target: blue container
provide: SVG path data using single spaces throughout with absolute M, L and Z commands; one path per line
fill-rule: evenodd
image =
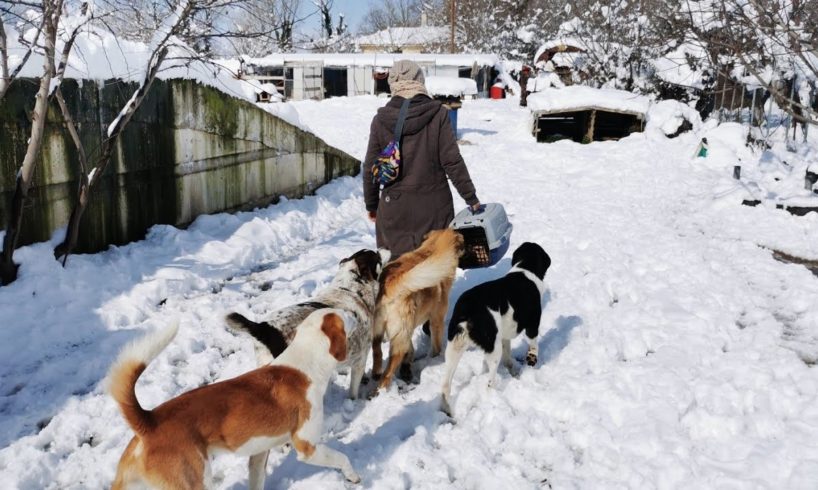
M 509 222 L 503 206 L 498 203 L 490 203 L 485 205 L 482 212 L 474 214 L 468 208 L 461 211 L 456 215 L 450 226 L 459 232 L 464 236 L 465 254 L 460 258 L 459 267 L 464 269 L 488 267 L 498 263 L 509 249 L 510 237 L 513 227 Z
M 458 109 L 454 108 L 450 108 L 449 110 L 448 108 L 448 113 L 451 125 L 453 129 L 455 137 L 455 139 L 458 139 L 457 124 L 457 113 Z

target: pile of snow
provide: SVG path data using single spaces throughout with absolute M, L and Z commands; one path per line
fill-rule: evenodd
M 697 131 L 701 128 L 702 124 L 701 118 L 698 112 L 684 103 L 674 100 L 662 100 L 651 105 L 646 115 L 646 132 L 658 131 L 667 136 L 676 136 L 682 130 L 692 130 Z
M 748 127 L 737 123 L 723 123 L 718 125 L 709 120 L 700 132 L 708 141 L 708 157 L 702 161 L 718 172 L 720 177 L 716 185 L 718 200 L 726 205 L 745 200 L 759 201 L 762 207 L 775 210 L 776 206 L 793 207 L 818 207 L 818 195 L 805 187 L 805 175 L 811 167 L 818 167 L 813 163 L 818 156 L 818 144 L 801 145 L 796 148 L 789 148 L 785 129 L 781 128 L 767 138 L 768 147 L 761 148 L 747 145 L 749 132 Z M 733 167 L 741 167 L 740 180 L 732 179 Z M 798 219 L 807 220 L 818 218 L 813 215 Z
M 141 83 L 152 51 L 151 47 L 144 43 L 117 38 L 108 31 L 88 27 L 78 34 L 65 74 L 65 79 L 94 80 L 101 82 L 113 79 Z M 264 91 L 279 96 L 273 87 L 250 80 L 246 81 L 237 78 L 237 72 L 220 63 L 205 63 L 199 59 L 199 55 L 177 39 L 173 42 L 166 59 L 157 75 L 161 79 L 192 79 L 238 98 L 255 103 L 257 93 Z M 18 32 L 10 25 L 5 25 L 9 47 L 9 70 L 14 71 L 28 49 L 18 42 Z M 43 56 L 34 52 L 18 76 L 38 78 L 43 72 Z M 58 41 L 56 49 L 58 57 L 63 45 L 62 41 Z M 26 38 L 31 38 L 36 33 L 33 29 L 25 33 Z
M 428 93 L 432 96 L 450 96 L 461 97 L 478 95 L 477 86 L 475 80 L 467 78 L 459 78 L 436 76 L 425 77 L 425 85 Z
M 557 89 L 548 89 L 529 95 L 527 100 L 529 109 L 533 112 L 540 113 L 587 110 L 591 109 L 606 110 L 639 114 L 646 114 L 651 101 L 646 97 L 634 94 L 630 92 L 614 89 L 598 89 L 585 86 L 574 85 Z
M 527 90 L 532 93 L 537 92 L 541 92 L 550 88 L 563 88 L 565 85 L 558 74 L 553 71 L 544 70 L 540 70 L 535 77 L 529 78 L 527 82 Z

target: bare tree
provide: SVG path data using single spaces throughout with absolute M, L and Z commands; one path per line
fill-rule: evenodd
M 202 8 L 207 1 L 181 0 L 173 13 L 159 29 L 154 37 L 155 42 L 145 67 L 142 79 L 131 97 L 108 128 L 94 165 L 86 173 L 87 159 L 82 143 L 72 128 L 73 124 L 64 103 L 60 103 L 63 115 L 80 156 L 81 175 L 77 201 L 70 216 L 65 238 L 54 250 L 56 260 L 62 258 L 64 265 L 69 254 L 73 252 L 77 242 L 82 217 L 92 193 L 100 181 L 112 158 L 118 140 L 131 118 L 143 102 L 178 35 L 184 31 L 197 8 Z
M 507 58 L 517 59 L 530 57 L 544 39 L 552 35 L 562 19 L 564 4 L 546 0 L 458 0 L 456 4 L 456 44 L 464 51 L 495 53 Z M 436 25 L 451 25 L 452 0 L 439 0 L 435 2 L 426 2 L 425 7 Z
M 295 30 L 296 26 L 315 14 L 317 10 L 302 12 L 301 0 L 247 0 L 240 10 L 236 11 L 232 21 L 234 31 L 246 34 L 231 40 L 233 52 L 240 55 L 261 56 L 275 52 L 284 52 L 291 51 L 293 47 Z
M 333 16 L 334 0 L 313 0 L 312 4 L 316 7 L 319 18 L 320 28 L 316 36 L 308 37 L 306 43 L 311 49 L 320 52 L 347 52 L 354 49 L 354 41 L 348 29 L 343 13 L 338 14 L 338 19 L 336 24 L 333 20 Z
M 13 260 L 13 256 L 22 223 L 23 205 L 29 191 L 40 152 L 45 125 L 52 80 L 55 70 L 54 62 L 56 41 L 60 17 L 63 5 L 63 0 L 44 0 L 42 4 L 44 55 L 43 73 L 35 100 L 35 105 L 31 116 L 32 120 L 32 126 L 27 148 L 22 164 L 17 174 L 15 190 L 12 200 L 6 232 L 4 237 L 2 255 L 0 259 L 0 283 L 7 284 L 15 280 L 17 276 L 18 266 Z
M 390 27 L 410 27 L 420 25 L 421 12 L 423 9 L 423 2 L 420 0 L 381 0 L 379 4 L 373 5 L 371 2 L 369 9 L 364 16 L 361 26 L 361 33 L 370 33 L 386 29 Z
M 810 104 L 808 91 L 818 91 L 818 24 L 818 7 L 815 2 L 795 0 L 749 0 L 745 3 L 734 0 L 721 0 L 719 7 L 727 35 L 725 40 L 737 66 L 751 75 L 755 82 L 767 91 L 779 107 L 791 114 L 797 123 L 818 125 L 818 113 Z M 808 90 L 796 90 L 796 85 L 800 83 Z
M 38 45 L 44 27 L 44 23 L 46 19 L 44 15 L 33 15 L 34 17 L 39 18 L 39 22 L 32 26 L 35 30 L 34 37 L 29 43 L 21 33 L 18 40 L 19 43 L 27 47 L 26 51 L 23 55 L 21 60 L 17 65 L 12 72 L 9 72 L 9 62 L 8 39 L 4 23 L 6 18 L 15 18 L 20 20 L 23 25 L 31 24 L 31 20 L 26 17 L 23 17 L 15 11 L 22 6 L 23 2 L 14 2 L 0 1 L 0 20 L 0 100 L 2 100 L 13 82 L 25 66 Z M 36 4 L 28 4 L 27 9 L 30 15 L 34 12 L 41 12 L 41 6 Z

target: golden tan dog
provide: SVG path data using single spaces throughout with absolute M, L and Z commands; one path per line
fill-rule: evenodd
M 171 342 L 177 330 L 176 326 L 145 337 L 126 347 L 112 368 L 110 375 L 110 391 L 135 434 L 121 457 L 113 486 L 114 490 L 132 488 L 201 489 L 210 487 L 209 458 L 214 452 L 223 451 L 249 456 L 265 455 L 269 449 L 291 442 L 300 460 L 311 464 L 339 469 L 350 482 L 361 481 L 345 455 L 319 443 L 323 420 L 323 396 L 337 363 L 345 359 L 347 350 L 345 324 L 348 320 L 341 310 L 323 309 L 313 313 L 304 320 L 290 346 L 269 365 L 235 378 L 195 389 L 163 403 L 152 410 L 146 410 L 140 406 L 134 391 L 137 380 L 150 362 Z M 250 489 L 263 489 L 265 466 L 256 465 L 257 474 L 250 474 Z
M 406 357 L 406 364 L 401 368 L 402 374 L 411 376 L 411 362 L 413 358 L 412 334 L 417 326 L 430 321 L 432 344 L 432 355 L 436 356 L 441 352 L 444 330 L 444 318 L 447 311 L 449 293 L 454 280 L 458 262 L 464 251 L 463 235 L 451 229 L 446 229 L 429 232 L 418 249 L 406 253 L 385 266 L 380 276 L 380 287 L 373 331 L 373 378 L 381 376 L 383 357 L 381 345 L 385 335 L 390 343 L 390 354 L 389 363 L 378 387 L 379 391 L 389 386 L 396 370 Z

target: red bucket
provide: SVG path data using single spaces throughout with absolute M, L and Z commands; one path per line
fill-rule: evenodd
M 490 89 L 490 98 L 493 99 L 501 99 L 505 97 L 505 92 L 503 87 L 501 86 L 492 86 Z

